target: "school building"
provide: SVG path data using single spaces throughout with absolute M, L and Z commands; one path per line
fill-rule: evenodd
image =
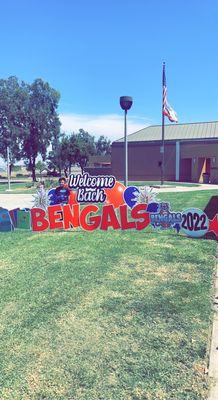
M 202 122 L 196 123 L 165 125 L 165 170 L 164 179 L 168 181 L 195 182 L 201 182 L 209 180 L 210 183 L 218 183 L 218 122 Z M 159 181 L 161 174 L 161 166 L 162 156 L 161 152 L 162 144 L 162 127 L 158 125 L 147 127 L 128 136 L 128 174 L 129 180 L 138 180 Z M 112 173 L 118 179 L 123 179 L 124 175 L 124 138 L 114 141 L 112 147 Z

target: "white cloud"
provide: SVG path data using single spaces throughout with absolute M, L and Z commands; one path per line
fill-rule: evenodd
M 77 132 L 81 128 L 98 137 L 101 135 L 104 135 L 112 140 L 112 141 L 122 137 L 124 128 L 124 119 L 122 115 L 112 114 L 100 115 L 66 114 L 60 114 L 60 120 L 62 124 L 61 130 L 67 133 L 72 132 Z M 131 116 L 127 115 L 127 133 L 130 134 L 135 132 L 149 125 L 149 122 L 147 118 L 144 118 L 135 116 Z

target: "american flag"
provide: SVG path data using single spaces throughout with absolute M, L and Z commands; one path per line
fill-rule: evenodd
M 176 113 L 173 109 L 169 104 L 167 100 L 167 88 L 166 83 L 165 66 L 165 62 L 163 65 L 163 115 L 167 117 L 172 122 L 178 122 L 178 118 Z

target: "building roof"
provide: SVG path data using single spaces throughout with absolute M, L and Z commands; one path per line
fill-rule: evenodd
M 90 156 L 88 161 L 88 165 L 100 164 L 104 165 L 112 163 L 111 162 L 111 155 L 93 155 L 95 156 Z
M 213 122 L 202 122 L 198 123 L 178 124 L 165 125 L 165 140 L 193 140 L 214 139 L 218 139 L 218 121 Z M 160 141 L 162 137 L 162 129 L 161 125 L 156 125 L 152 126 L 149 126 L 134 133 L 128 135 L 128 142 L 149 141 Z M 119 139 L 115 142 L 123 142 L 124 138 Z

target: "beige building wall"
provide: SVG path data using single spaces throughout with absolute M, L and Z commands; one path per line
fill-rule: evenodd
M 211 183 L 218 183 L 218 141 L 212 141 L 208 140 L 204 142 L 180 142 L 180 181 L 203 182 L 203 173 L 208 172 L 210 175 L 210 179 Z M 160 164 L 162 157 L 160 152 L 161 144 L 160 142 L 130 142 L 128 145 L 128 162 L 129 166 L 128 170 L 129 180 L 160 180 L 161 169 Z M 165 142 L 165 180 L 175 181 L 176 177 L 176 141 L 174 142 Z M 112 173 L 118 179 L 123 179 L 124 173 L 124 146 L 122 142 L 115 142 L 112 146 Z
M 191 177 L 192 182 L 202 182 L 203 180 L 202 174 L 205 172 L 209 172 L 210 178 L 211 183 L 218 183 L 218 141 L 209 143 L 205 141 L 201 143 L 181 143 L 181 159 L 186 158 L 191 158 L 192 162 L 192 173 Z M 211 160 L 208 163 L 207 160 Z
M 160 179 L 161 169 L 160 164 L 162 159 L 162 155 L 160 152 L 160 144 L 150 144 L 143 142 L 139 143 L 129 143 L 128 150 L 128 172 L 129 180 L 155 180 Z M 123 144 L 117 144 L 112 146 L 112 171 L 117 179 L 123 179 L 124 173 L 124 148 Z M 170 144 L 165 147 L 165 156 L 166 160 L 165 167 L 165 178 L 168 180 L 175 180 L 175 161 L 176 151 L 175 144 Z

